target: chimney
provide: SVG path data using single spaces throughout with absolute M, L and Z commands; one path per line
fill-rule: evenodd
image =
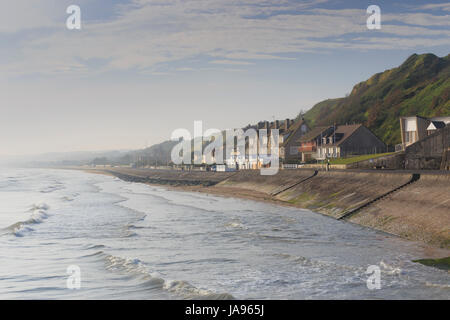
M 287 131 L 290 125 L 290 119 L 286 119 L 284 125 L 286 131 Z

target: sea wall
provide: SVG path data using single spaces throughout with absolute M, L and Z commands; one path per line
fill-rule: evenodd
M 406 171 L 358 170 L 319 171 L 310 169 L 280 170 L 277 175 L 267 176 L 261 175 L 259 170 L 245 170 L 233 172 L 176 171 L 144 169 L 116 168 L 103 171 L 125 180 L 139 182 L 180 186 L 195 186 L 201 188 L 195 190 L 218 194 L 243 197 L 260 200 L 267 200 L 307 209 L 338 219 L 342 218 L 354 223 L 377 229 L 409 239 L 422 241 L 439 247 L 450 248 L 450 176 L 449 172 L 414 174 Z
M 334 217 L 339 218 L 345 213 L 358 207 L 408 182 L 411 178 L 411 174 L 401 174 L 353 172 L 336 172 L 330 171 L 328 172 L 320 172 L 316 177 L 278 195 L 279 199 L 298 205 L 302 207 Z
M 264 193 L 268 195 L 273 195 L 279 193 L 295 184 L 311 177 L 315 174 L 316 170 L 281 170 L 275 175 L 261 175 L 260 170 L 243 170 L 236 174 L 226 179 L 217 185 L 219 187 L 230 187 L 256 191 Z
M 117 167 L 116 168 L 102 169 L 96 169 L 103 172 L 111 174 L 126 181 L 146 183 L 177 186 L 184 185 L 192 186 L 195 185 L 209 186 L 214 185 L 232 176 L 236 172 L 217 172 L 195 171 L 168 170 L 148 169 L 141 169 Z
M 450 174 L 443 172 L 439 174 L 421 173 L 417 182 L 413 177 L 413 173 L 405 172 L 341 170 L 337 171 L 320 171 L 314 176 L 310 178 L 312 171 L 308 170 L 282 170 L 275 176 L 261 177 L 258 172 L 239 173 L 212 187 L 219 188 L 233 187 L 248 190 L 256 190 L 271 194 L 282 187 L 286 190 L 272 197 L 298 207 L 305 208 L 339 219 L 356 209 L 362 208 L 349 216 L 348 221 L 387 232 L 408 239 L 420 241 L 439 247 L 450 248 Z M 294 181 L 302 181 L 296 185 Z
M 405 152 L 399 152 L 393 154 L 372 159 L 357 162 L 347 165 L 346 169 L 372 169 L 376 168 L 393 169 L 403 169 L 405 161 Z
M 450 164 L 449 158 L 447 154 L 450 147 L 450 125 L 449 125 L 435 133 L 426 137 L 407 147 L 405 151 L 405 168 L 410 170 L 431 169 L 437 170 L 449 168 Z
M 242 172 L 218 184 L 217 187 L 229 187 L 256 190 L 272 194 L 284 187 L 286 190 L 275 195 L 276 199 L 331 216 L 338 218 L 347 212 L 408 182 L 411 178 L 411 174 L 376 173 L 341 171 L 320 171 L 313 177 L 314 171 L 306 170 L 282 170 L 277 175 L 269 176 L 262 176 L 257 172 Z M 306 180 L 309 176 L 313 178 Z M 297 182 L 301 182 L 293 186 Z
M 437 246 L 450 248 L 450 175 L 446 174 L 439 175 L 429 174 L 422 174 L 419 180 L 412 184 L 391 194 L 381 201 L 376 202 L 349 218 L 349 221 L 395 234 L 407 239 L 423 241 Z

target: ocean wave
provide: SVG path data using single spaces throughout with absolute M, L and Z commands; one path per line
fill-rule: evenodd
M 133 230 L 144 228 L 145 227 L 138 227 L 132 224 L 126 224 L 122 229 L 122 235 L 121 237 L 126 238 L 135 237 L 139 235 L 134 231 Z
M 442 284 L 432 283 L 427 281 L 425 284 L 427 287 L 435 287 L 443 289 L 450 289 L 450 284 Z
M 143 214 L 140 218 L 136 219 L 139 221 L 144 221 L 147 216 L 147 214 Z
M 79 258 L 86 258 L 99 256 L 103 256 L 104 254 L 104 252 L 102 251 L 98 251 L 94 253 L 93 253 L 80 256 Z
M 98 249 L 105 248 L 105 245 L 99 244 L 93 245 L 95 244 L 91 244 L 83 246 L 83 249 L 87 250 Z
M 52 193 L 52 192 L 61 190 L 65 189 L 65 188 L 64 184 L 59 182 L 55 182 L 54 184 L 46 187 L 39 192 L 44 193 Z
M 130 229 L 144 229 L 147 227 L 141 226 L 137 226 L 133 224 L 129 224 L 125 226 L 127 227 L 125 228 Z
M 151 272 L 143 262 L 136 258 L 123 258 L 111 255 L 103 254 L 103 256 L 105 263 L 105 268 L 110 271 L 121 272 L 127 273 L 142 278 L 143 282 L 143 286 L 153 290 L 163 290 L 182 298 L 195 300 L 200 299 L 215 300 L 213 299 L 222 300 L 230 300 L 235 299 L 230 293 L 216 293 L 206 289 L 199 289 L 186 281 L 178 280 L 166 280 L 161 277 L 161 275 L 155 272 Z
M 230 228 L 234 228 L 248 230 L 248 227 L 244 226 L 241 221 L 237 220 L 233 220 L 223 225 L 226 227 Z
M 317 259 L 312 259 L 307 257 L 294 255 L 283 253 L 278 253 L 273 255 L 279 258 L 288 260 L 293 262 L 303 267 L 314 268 L 325 270 L 338 270 L 354 272 L 364 274 L 364 268 L 349 265 L 339 264 L 329 261 L 325 261 Z
M 30 218 L 24 221 L 20 221 L 13 224 L 5 228 L 0 231 L 0 235 L 12 234 L 18 237 L 22 237 L 28 233 L 35 230 L 29 226 L 32 225 L 42 223 L 42 222 L 49 217 L 47 212 L 50 208 L 49 204 L 43 203 L 33 204 L 28 211 L 31 212 Z
M 402 275 L 403 273 L 402 269 L 399 267 L 389 264 L 382 260 L 379 264 L 384 274 L 393 275 Z

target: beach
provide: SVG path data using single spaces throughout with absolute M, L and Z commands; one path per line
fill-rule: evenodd
M 126 181 L 110 175 L 88 173 L 78 170 L 32 169 L 9 169 L 0 171 L 0 200 L 4 204 L 0 210 L 0 245 L 2 252 L 0 298 L 9 299 L 368 299 L 448 299 L 448 271 L 412 262 L 418 259 L 444 257 L 448 250 L 428 246 L 422 242 L 408 241 L 392 235 L 303 209 L 234 197 L 226 197 L 198 191 L 203 187 L 193 186 L 183 188 Z M 370 290 L 367 286 L 368 266 L 376 266 L 381 272 L 381 290 Z M 78 270 L 80 289 L 70 289 L 73 270 Z M 199 182 L 204 174 L 195 175 L 195 180 L 189 180 L 189 173 L 182 178 L 191 183 Z
M 450 249 L 450 174 L 431 172 L 422 174 L 419 180 L 411 184 L 412 172 L 367 171 L 345 170 L 326 172 L 316 172 L 312 170 L 282 170 L 275 176 L 261 176 L 258 170 L 246 170 L 238 172 L 191 172 L 163 170 L 121 168 L 97 168 L 95 169 L 83 169 L 89 172 L 113 175 L 125 180 L 160 185 L 177 190 L 199 192 L 227 197 L 248 199 L 286 206 L 308 209 L 318 213 L 338 219 L 345 217 L 346 213 L 370 203 L 350 217 L 346 221 L 386 232 L 406 239 L 422 242 L 438 248 Z

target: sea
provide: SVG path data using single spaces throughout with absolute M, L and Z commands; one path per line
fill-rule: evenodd
M 114 177 L 74 170 L 46 169 L 0 169 L 0 299 L 296 299 L 450 299 L 450 272 L 412 262 L 427 255 L 430 249 L 424 245 L 357 225 L 333 219 L 311 211 L 240 199 L 209 195 L 205 193 L 169 190 L 164 187 L 123 181 Z

